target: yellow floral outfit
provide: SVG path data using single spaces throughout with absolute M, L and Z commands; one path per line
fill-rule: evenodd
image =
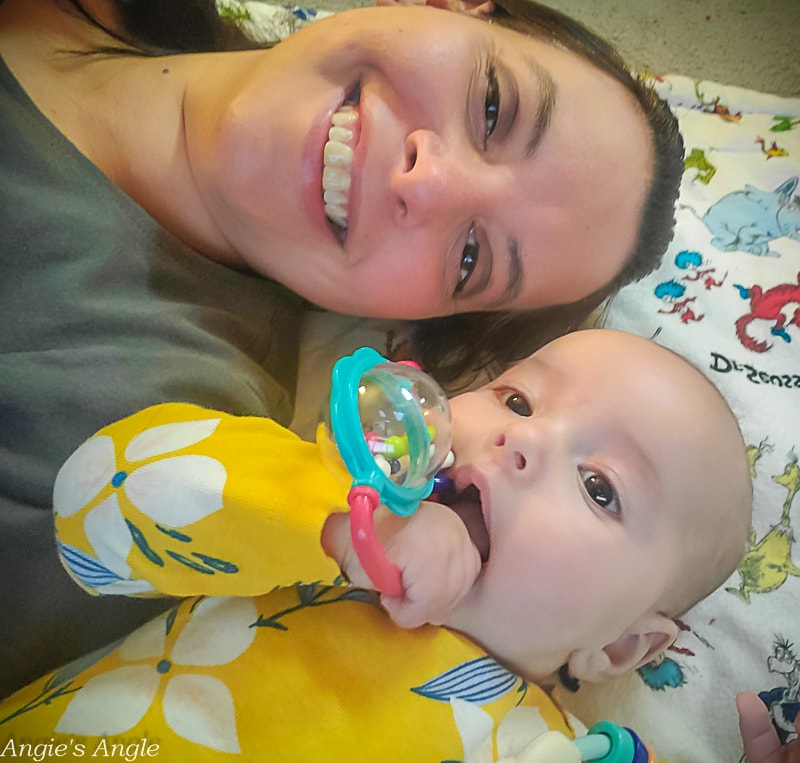
M 548 729 L 574 735 L 568 718 L 546 693 L 505 669 L 467 638 L 439 627 L 401 630 L 382 611 L 373 593 L 342 584 L 337 566 L 321 551 L 321 528 L 330 511 L 346 507 L 346 486 L 329 473 L 316 448 L 267 419 L 228 416 L 190 405 L 166 404 L 145 410 L 100 431 L 73 454 L 59 473 L 54 496 L 58 542 L 65 567 L 80 585 L 96 594 L 171 594 L 190 597 L 122 640 L 36 681 L 0 704 L 0 748 L 7 756 L 26 744 L 65 745 L 66 754 L 88 756 L 139 747 L 165 760 L 416 761 L 490 761 L 515 754 Z
M 179 596 L 206 595 L 258 595 L 299 580 L 332 582 L 339 574 L 338 566 L 321 549 L 320 536 L 325 519 L 335 509 L 347 510 L 347 485 L 337 480 L 322 460 L 319 449 L 268 418 L 234 416 L 188 404 L 169 403 L 152 407 L 104 428 L 75 451 L 60 470 L 54 488 L 55 527 L 62 560 L 73 579 L 90 593 L 140 595 L 160 593 Z

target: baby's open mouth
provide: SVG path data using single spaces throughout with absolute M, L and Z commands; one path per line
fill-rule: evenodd
M 324 147 L 323 160 L 322 187 L 325 212 L 334 232 L 341 241 L 345 240 L 349 218 L 348 205 L 351 180 L 351 167 L 360 129 L 358 105 L 360 98 L 360 86 L 356 86 L 351 91 L 340 108 L 333 114 L 327 142 Z
M 457 492 L 447 501 L 447 505 L 461 518 L 465 525 L 472 541 L 478 550 L 482 563 L 488 562 L 490 550 L 490 538 L 483 513 L 480 493 L 475 485 L 469 485 L 464 490 Z

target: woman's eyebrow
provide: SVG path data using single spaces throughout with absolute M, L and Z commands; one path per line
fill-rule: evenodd
M 556 103 L 557 87 L 549 71 L 533 58 L 528 57 L 526 60 L 532 72 L 533 79 L 538 85 L 538 92 L 533 100 L 538 106 L 532 130 L 526 147 L 525 158 L 531 158 L 547 131 Z M 496 309 L 503 307 L 514 300 L 521 292 L 525 276 L 519 249 L 519 244 L 516 238 L 510 237 L 507 243 L 508 274 L 505 287 L 497 299 L 492 301 L 490 308 Z
M 533 58 L 527 58 L 527 62 L 531 70 L 534 81 L 538 83 L 538 92 L 534 100 L 538 105 L 536 116 L 526 148 L 525 155 L 527 159 L 532 156 L 546 133 L 556 104 L 557 96 L 557 87 L 549 71 Z
M 520 254 L 518 241 L 514 237 L 510 237 L 507 243 L 507 255 L 508 263 L 506 284 L 501 294 L 493 301 L 489 307 L 495 309 L 503 307 L 514 300 L 520 294 L 524 281 L 524 271 Z

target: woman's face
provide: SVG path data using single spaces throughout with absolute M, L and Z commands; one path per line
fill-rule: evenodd
M 333 310 L 376 317 L 420 318 L 466 311 L 537 307 L 574 301 L 595 291 L 619 273 L 634 243 L 650 173 L 651 143 L 646 122 L 631 95 L 607 76 L 563 49 L 472 18 L 425 7 L 356 9 L 313 24 L 268 53 L 247 54 L 245 73 L 226 85 L 230 98 L 196 134 L 188 133 L 188 147 L 195 177 L 220 234 L 245 264 L 281 282 L 313 302 Z

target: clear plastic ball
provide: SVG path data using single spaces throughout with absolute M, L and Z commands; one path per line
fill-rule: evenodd
M 401 363 L 379 363 L 362 374 L 357 387 L 357 406 L 360 432 L 375 464 L 388 480 L 401 487 L 416 488 L 423 485 L 440 470 L 451 448 L 452 436 L 452 422 L 449 404 L 443 390 L 432 378 L 414 366 Z M 318 431 L 318 440 L 328 458 L 332 457 L 332 444 L 335 450 L 336 434 L 331 431 L 328 408 L 324 412 L 325 431 Z

